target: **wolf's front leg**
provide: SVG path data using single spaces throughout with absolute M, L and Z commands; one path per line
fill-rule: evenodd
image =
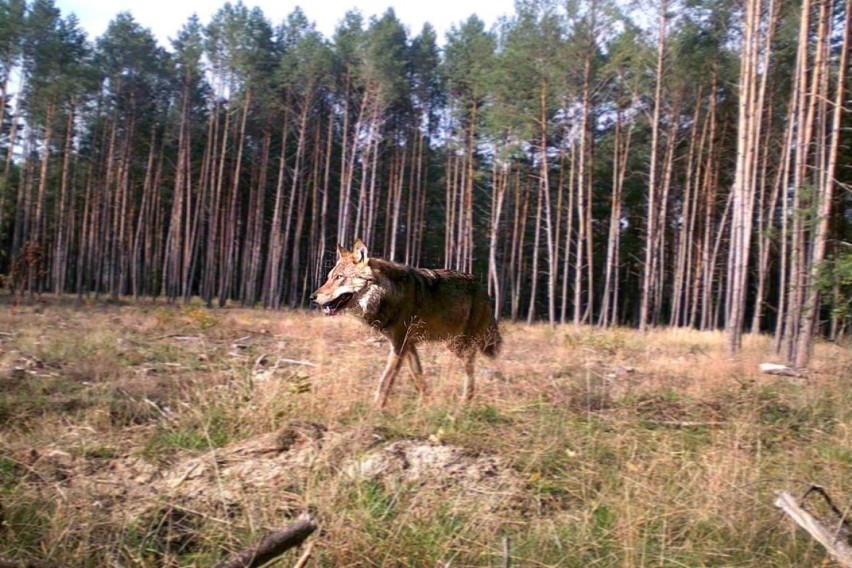
M 375 400 L 376 404 L 378 408 L 383 408 L 387 402 L 387 398 L 393 385 L 393 383 L 399 371 L 405 355 L 401 350 L 397 348 L 392 344 L 386 366 L 381 376 Z

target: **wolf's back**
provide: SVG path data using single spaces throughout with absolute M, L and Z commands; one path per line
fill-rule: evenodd
M 425 339 L 439 339 L 450 338 L 463 339 L 461 344 L 478 350 L 488 357 L 495 357 L 500 351 L 502 340 L 497 322 L 494 317 L 494 305 L 485 285 L 477 280 L 473 275 L 445 269 L 434 269 L 414 268 L 381 261 L 382 272 L 390 276 L 394 274 L 398 287 L 410 287 L 411 293 L 402 294 L 406 299 L 403 305 L 395 305 L 393 311 L 405 321 L 421 320 L 424 326 L 419 330 Z

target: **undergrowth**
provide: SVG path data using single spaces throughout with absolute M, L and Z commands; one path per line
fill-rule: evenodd
M 0 556 L 68 565 L 208 566 L 251 544 L 308 508 L 323 527 L 314 537 L 314 566 L 483 566 L 503 564 L 507 543 L 517 566 L 803 566 L 823 564 L 827 554 L 771 506 L 778 491 L 801 492 L 811 484 L 821 485 L 848 514 L 852 491 L 852 355 L 841 346 L 820 344 L 808 380 L 759 375 L 757 363 L 771 359 L 768 337 L 749 336 L 741 356 L 728 357 L 721 334 L 667 329 L 644 335 L 631 331 L 503 324 L 505 351 L 497 361 L 479 362 L 477 397 L 470 407 L 459 403 L 462 366 L 441 346 L 423 346 L 421 354 L 431 393 L 422 400 L 402 375 L 385 410 L 375 411 L 371 399 L 387 348 L 357 322 L 307 313 L 118 304 L 75 307 L 54 299 L 36 313 L 25 308 L 0 314 L 0 493 Z M 455 448 L 460 460 L 493 459 L 495 470 L 480 477 L 502 475 L 514 482 L 512 494 L 500 495 L 477 481 L 436 470 L 434 479 L 415 483 L 402 476 L 352 477 L 351 465 L 397 443 L 418 449 Z M 278 431 L 276 456 L 293 455 L 292 474 L 234 485 L 222 471 L 237 459 L 256 471 L 272 450 L 239 449 L 261 437 Z M 188 488 L 179 500 L 144 492 L 157 479 L 171 475 L 176 489 Z M 206 458 L 212 481 L 207 500 L 196 499 L 199 465 Z M 137 492 L 108 489 L 133 483 Z M 299 551 L 284 557 L 292 565 Z

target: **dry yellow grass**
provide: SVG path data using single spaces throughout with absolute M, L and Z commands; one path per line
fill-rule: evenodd
M 721 333 L 663 329 L 643 335 L 629 329 L 600 331 L 587 327 L 503 324 L 504 350 L 498 360 L 478 363 L 476 400 L 468 408 L 459 403 L 463 369 L 443 345 L 426 345 L 420 352 L 431 394 L 420 401 L 406 374 L 401 374 L 385 411 L 374 411 L 371 400 L 386 357 L 386 341 L 349 317 L 325 318 L 316 313 L 95 303 L 83 307 L 50 298 L 44 306 L 0 310 L 0 556 L 47 559 L 69 565 L 209 566 L 310 507 L 321 523 L 312 561 L 314 566 L 486 566 L 501 563 L 503 537 L 511 539 L 515 564 L 521 566 L 800 566 L 821 564 L 825 552 L 781 518 L 771 505 L 776 490 L 802 491 L 810 483 L 822 484 L 843 509 L 852 503 L 852 355 L 846 346 L 818 344 L 813 372 L 803 381 L 759 374 L 757 364 L 772 360 L 769 337 L 748 336 L 742 354 L 728 356 Z

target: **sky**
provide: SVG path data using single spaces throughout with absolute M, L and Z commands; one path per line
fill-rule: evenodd
M 313 0 L 301 3 L 277 0 L 242 0 L 248 8 L 259 7 L 275 27 L 299 4 L 309 20 L 316 24 L 318 31 L 328 38 L 332 36 L 335 28 L 346 12 L 352 9 L 359 9 L 367 21 L 370 16 L 380 16 L 389 7 L 393 7 L 398 19 L 407 27 L 411 36 L 418 35 L 426 21 L 430 22 L 437 30 L 439 43 L 444 44 L 444 35 L 452 26 L 465 20 L 472 14 L 477 14 L 489 29 L 501 16 L 513 13 L 514 0 L 436 0 L 432 2 L 419 0 Z M 171 48 L 170 41 L 193 13 L 197 14 L 203 24 L 208 23 L 213 13 L 225 4 L 225 0 L 54 0 L 64 17 L 73 12 L 77 15 L 81 26 L 93 41 L 102 34 L 110 21 L 121 11 L 130 12 L 139 24 L 150 29 L 163 47 Z

